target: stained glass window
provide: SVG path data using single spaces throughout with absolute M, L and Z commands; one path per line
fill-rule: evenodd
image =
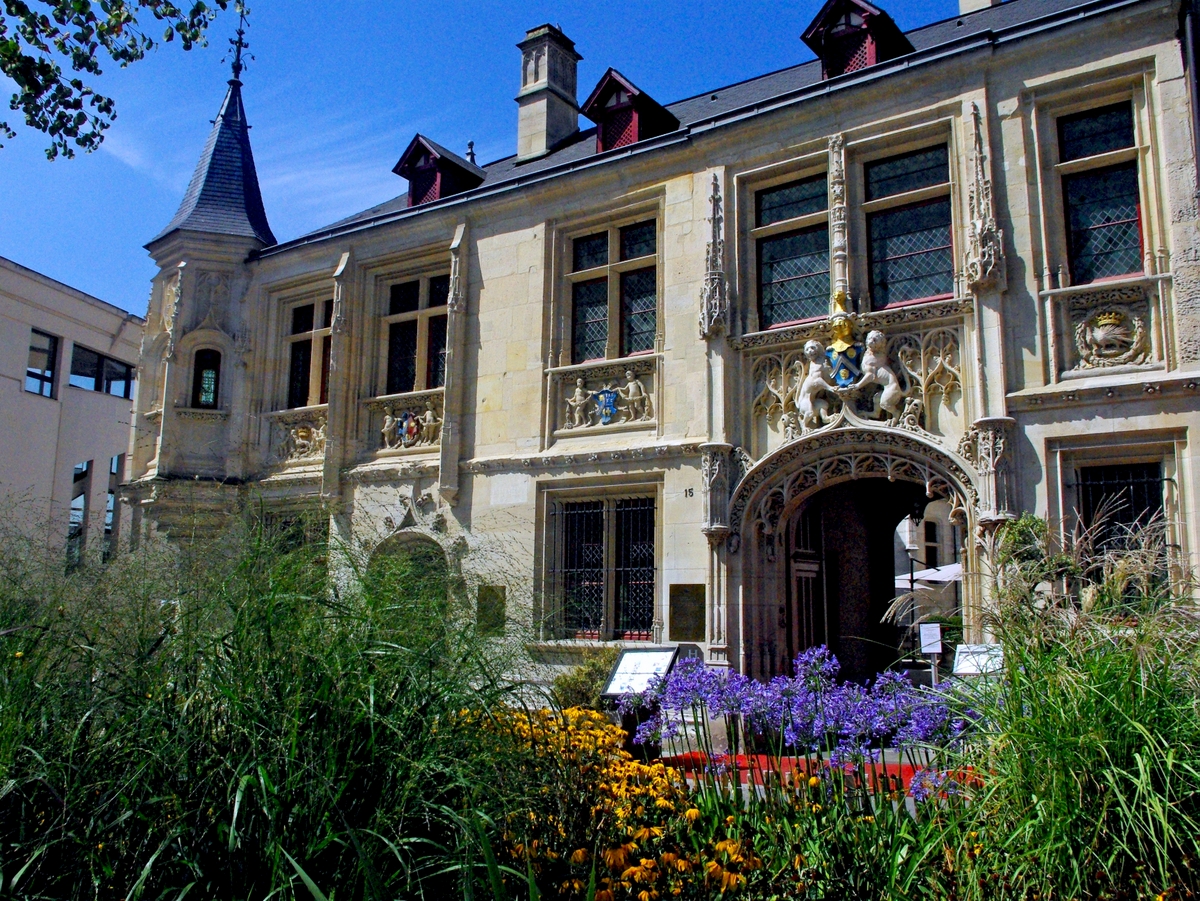
M 904 154 L 865 165 L 866 195 L 868 201 L 943 184 L 948 182 L 948 149 L 946 145 Z
M 652 350 L 654 346 L 656 329 L 657 291 L 655 268 L 650 268 L 621 274 L 622 331 L 622 356 Z
M 874 307 L 881 308 L 908 301 L 952 294 L 954 289 L 954 264 L 951 237 L 951 205 L 948 198 L 876 213 L 868 216 L 868 233 L 870 245 L 871 290 Z
M 1142 271 L 1142 257 L 1137 163 L 1129 163 L 1063 176 L 1064 197 L 1067 213 L 1072 281 L 1077 284 Z
M 766 328 L 783 323 L 824 315 L 829 311 L 830 275 L 828 226 L 823 225 L 775 237 L 760 239 L 758 243 L 759 268 L 760 326 Z
M 1132 107 L 1127 101 L 1122 103 L 1063 117 L 1058 120 L 1060 161 L 1065 162 L 1135 146 Z
M 217 350 L 203 349 L 196 352 L 193 373 L 192 407 L 215 409 L 218 405 L 219 382 L 221 355 Z
M 607 351 L 608 323 L 608 280 L 604 278 L 573 284 L 573 303 L 574 317 L 572 362 L 576 363 L 605 358 Z
M 758 192 L 756 196 L 756 225 L 760 227 L 825 210 L 828 205 L 827 177 L 823 174 L 818 176 L 801 180 Z

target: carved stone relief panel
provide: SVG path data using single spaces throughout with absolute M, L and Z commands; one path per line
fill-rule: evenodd
M 1070 331 L 1073 370 L 1092 370 L 1123 366 L 1139 366 L 1152 362 L 1154 357 L 1150 337 L 1150 303 L 1145 289 L 1139 285 L 1090 291 L 1072 296 L 1066 305 Z
M 325 452 L 327 420 L 327 408 L 321 407 L 285 411 L 271 415 L 272 425 L 272 436 L 271 441 L 272 457 L 275 462 L 292 463 L 302 463 L 322 460 Z
M 756 392 L 750 409 L 758 457 L 808 434 L 855 421 L 872 421 L 903 430 L 923 432 L 944 439 L 955 439 L 965 430 L 961 360 L 961 329 L 959 325 L 898 326 L 884 330 L 851 314 L 839 312 L 830 317 L 823 332 L 808 338 L 802 347 L 783 348 L 751 357 L 750 372 Z
M 440 447 L 444 418 L 444 389 L 438 389 L 380 397 L 368 401 L 366 405 L 371 412 L 372 433 L 376 436 L 374 446 L 383 451 Z
M 551 405 L 554 409 L 554 433 L 560 436 L 613 428 L 654 428 L 657 424 L 656 388 L 658 368 L 656 355 L 638 358 L 568 367 L 552 372 L 550 378 Z

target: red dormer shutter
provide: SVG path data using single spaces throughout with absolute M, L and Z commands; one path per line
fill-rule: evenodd
M 440 199 L 440 173 L 435 165 L 427 165 L 415 171 L 410 182 L 410 207 Z
M 615 110 L 607 116 L 602 127 L 601 150 L 609 150 L 632 144 L 638 140 L 637 129 L 637 114 L 631 105 L 621 109 Z

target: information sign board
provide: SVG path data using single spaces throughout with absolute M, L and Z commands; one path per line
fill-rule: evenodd
M 646 691 L 655 677 L 666 675 L 675 664 L 678 648 L 624 648 L 621 652 L 602 694 L 606 697 L 616 697 L 624 694 L 639 693 Z

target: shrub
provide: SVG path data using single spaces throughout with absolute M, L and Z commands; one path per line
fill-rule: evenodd
M 556 701 L 561 709 L 576 707 L 597 710 L 601 709 L 601 694 L 620 653 L 618 648 L 589 649 L 584 654 L 582 663 L 556 678 L 553 684 Z

